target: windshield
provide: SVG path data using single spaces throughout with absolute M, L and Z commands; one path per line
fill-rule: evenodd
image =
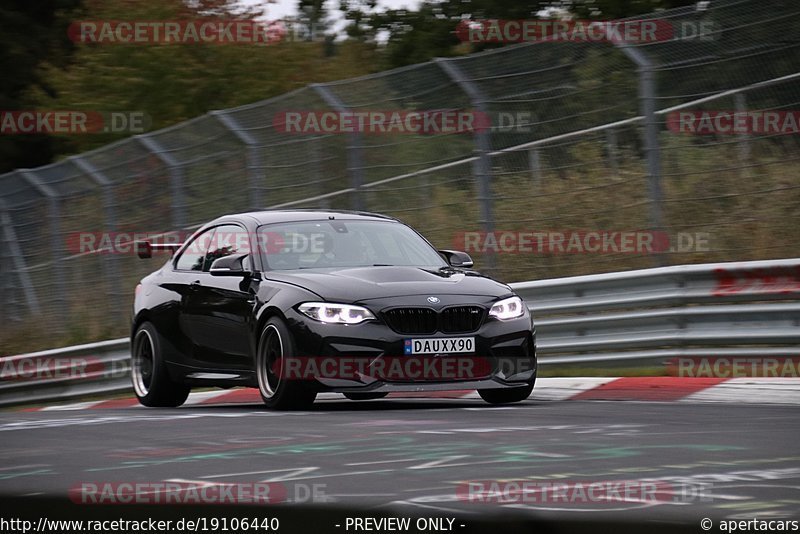
M 337 220 L 269 224 L 259 228 L 258 241 L 265 269 L 270 270 L 286 270 L 341 267 L 388 266 L 410 266 L 433 269 L 438 269 L 447 265 L 435 249 L 415 232 L 403 224 L 389 221 Z

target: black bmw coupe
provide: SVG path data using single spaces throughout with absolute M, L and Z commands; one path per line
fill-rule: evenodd
M 394 218 L 362 212 L 297 210 L 254 212 L 223 216 L 203 226 L 181 245 L 137 243 L 139 257 L 150 257 L 156 248 L 171 248 L 174 254 L 161 268 L 142 279 L 136 290 L 132 330 L 132 382 L 139 401 L 145 406 L 180 406 L 194 387 L 257 387 L 266 406 L 277 409 L 306 409 L 320 392 L 338 392 L 353 400 L 376 399 L 395 391 L 476 390 L 489 404 L 524 401 L 532 392 L 536 376 L 536 341 L 532 316 L 520 297 L 508 286 L 472 270 L 473 262 L 465 252 L 435 249 L 423 236 Z

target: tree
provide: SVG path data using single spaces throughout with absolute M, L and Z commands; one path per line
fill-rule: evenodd
M 459 40 L 456 30 L 459 23 L 468 20 L 475 21 L 489 19 L 513 20 L 538 18 L 547 10 L 566 12 L 579 18 L 614 19 L 638 15 L 662 9 L 694 4 L 695 0 L 529 0 L 520 2 L 516 0 L 425 0 L 414 10 L 376 10 L 374 0 L 341 0 L 341 9 L 349 23 L 346 29 L 347 36 L 352 39 L 364 40 L 375 39 L 385 43 L 384 52 L 385 67 L 392 68 L 426 61 L 433 58 L 465 54 L 504 45 L 504 43 L 464 43 Z
M 81 0 L 47 0 L 6 2 L 0 7 L 0 73 L 0 112 L 35 108 L 37 103 L 30 93 L 35 90 L 55 98 L 57 89 L 41 74 L 45 65 L 52 69 L 62 69 L 69 63 L 74 47 L 67 37 L 67 29 L 71 14 L 75 13 Z M 0 173 L 21 167 L 33 167 L 49 162 L 57 148 L 55 139 L 46 135 L 0 135 Z
M 370 48 L 356 43 L 342 43 L 335 58 L 325 58 L 325 43 L 287 41 L 268 44 L 135 44 L 81 43 L 76 45 L 72 61 L 66 69 L 46 68 L 42 75 L 54 91 L 34 90 L 35 101 L 44 109 L 77 109 L 106 112 L 116 111 L 143 112 L 151 118 L 153 130 L 196 117 L 212 110 L 238 106 L 280 95 L 312 83 L 365 74 L 379 67 Z M 250 20 L 258 11 L 239 11 L 225 16 L 227 6 L 239 3 L 220 0 L 186 3 L 182 0 L 162 0 L 158 2 L 143 2 L 124 0 L 88 0 L 81 20 L 138 20 L 142 21 L 229 17 Z M 127 133 L 63 136 L 52 156 L 86 151 L 118 139 Z
M 305 28 L 305 36 L 308 41 L 312 41 L 322 39 L 328 26 L 327 11 L 325 7 L 325 0 L 298 0 L 299 21 Z

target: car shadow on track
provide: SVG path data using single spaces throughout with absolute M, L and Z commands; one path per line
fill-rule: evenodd
M 368 412 L 420 410 L 467 409 L 494 410 L 509 410 L 544 404 L 540 401 L 528 400 L 520 403 L 505 405 L 490 405 L 479 399 L 412 399 L 396 398 L 364 401 L 340 400 L 332 400 L 318 401 L 309 408 L 301 411 L 308 413 L 343 412 Z M 203 404 L 187 406 L 180 409 L 205 410 L 255 410 L 274 411 L 261 404 L 255 403 L 238 403 L 236 404 Z

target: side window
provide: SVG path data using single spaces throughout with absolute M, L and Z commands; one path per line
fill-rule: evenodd
M 240 252 L 244 253 L 249 252 L 249 244 L 247 232 L 241 226 L 228 224 L 217 227 L 207 253 L 202 271 L 209 271 L 212 263 L 217 259 Z
M 202 271 L 207 251 L 213 235 L 216 228 L 211 228 L 202 233 L 189 243 L 177 260 L 176 264 L 176 269 L 181 270 L 185 270 Z

